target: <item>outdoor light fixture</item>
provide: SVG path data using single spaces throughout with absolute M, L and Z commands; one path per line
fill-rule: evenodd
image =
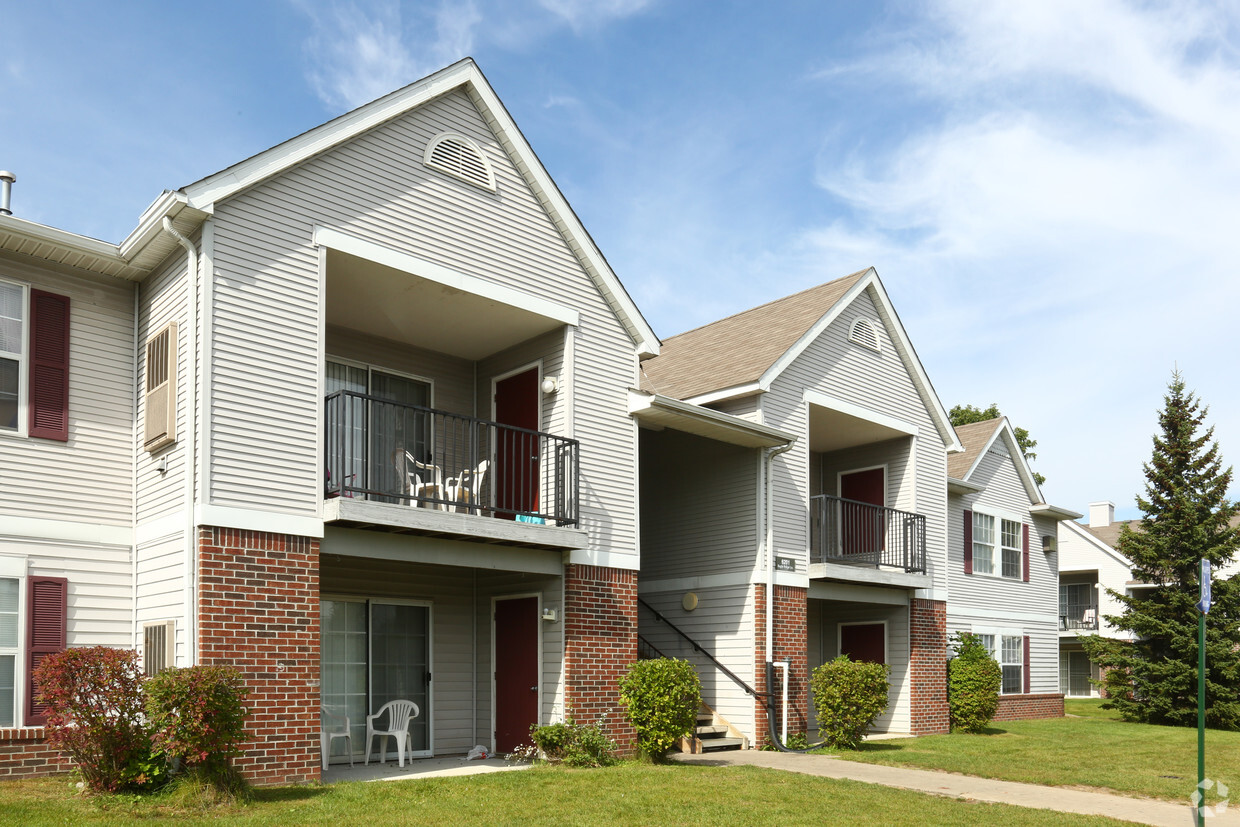
M 557 617 L 557 611 L 553 608 L 544 608 L 542 611 L 542 620 L 551 622 L 555 621 Z
M 687 612 L 692 612 L 698 606 L 698 596 L 692 592 L 687 592 L 682 599 L 682 608 Z
M 553 394 L 557 392 L 559 387 L 558 379 L 551 376 L 547 376 L 542 380 L 541 387 L 543 394 Z

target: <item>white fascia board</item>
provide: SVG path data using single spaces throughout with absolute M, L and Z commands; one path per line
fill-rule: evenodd
M 953 493 L 958 494 L 968 494 L 979 493 L 986 490 L 986 486 L 962 480 L 953 479 L 949 477 L 947 481 L 948 490 Z
M 182 190 L 189 206 L 206 211 L 215 203 L 404 113 L 471 80 L 477 73 L 472 60 L 465 58 L 429 76 L 336 118 L 186 187 Z
M 1114 548 L 1095 536 L 1084 527 L 1072 520 L 1066 520 L 1062 524 L 1082 539 L 1092 545 L 1095 549 L 1111 558 L 1131 571 L 1132 563 Z
M 0 231 L 38 242 L 69 250 L 75 253 L 99 257 L 120 265 L 127 264 L 120 254 L 118 246 L 101 240 L 81 235 L 10 215 L 0 215 Z
M 827 313 L 765 372 L 758 383 L 765 389 L 769 389 L 773 381 L 815 340 L 820 336 L 857 297 L 867 290 L 872 290 L 889 335 L 896 344 L 897 351 L 930 413 L 946 449 L 952 453 L 963 451 L 949 417 L 907 335 L 875 269 L 871 267 Z
M 313 232 L 314 244 L 370 261 L 464 292 L 542 316 L 562 324 L 578 326 L 580 321 L 579 314 L 576 310 L 544 298 L 484 279 L 468 275 L 406 253 L 329 228 L 316 226 Z
M 545 168 L 476 64 L 469 60 L 469 90 L 475 102 L 533 191 L 548 211 L 570 247 L 598 287 L 632 338 L 639 358 L 649 358 L 660 354 L 660 341 Z
M 1009 454 L 1020 477 L 1032 504 L 1044 504 L 1040 489 L 1033 477 L 1032 473 L 1016 439 L 1010 422 L 1006 417 L 1002 417 L 1003 421 L 1001 426 L 988 444 L 987 450 L 1000 434 L 1007 445 Z M 975 463 L 975 467 L 985 452 L 982 452 Z
M 711 437 L 719 441 L 749 447 L 777 447 L 794 443 L 797 438 L 795 434 L 768 426 L 757 424 L 741 418 L 672 398 L 634 389 L 629 389 L 629 414 L 639 419 L 645 414 L 657 412 L 690 422 L 699 423 L 711 432 Z
M 221 506 L 210 504 L 198 504 L 195 509 L 195 524 L 200 525 L 294 535 L 307 537 L 320 538 L 324 537 L 324 521 L 320 518 L 252 509 Z
M 1037 504 L 1030 507 L 1030 513 L 1036 516 L 1045 516 L 1060 521 L 1073 521 L 1080 518 L 1085 515 L 1068 509 L 1046 504 Z
M 913 436 L 919 436 L 919 428 L 913 424 L 816 391 L 806 390 L 803 394 L 803 401 L 816 406 L 829 409 L 891 429 Z
M 767 392 L 761 383 L 755 382 L 723 389 L 686 399 L 686 402 L 697 405 L 705 405 L 721 401 L 758 394 Z

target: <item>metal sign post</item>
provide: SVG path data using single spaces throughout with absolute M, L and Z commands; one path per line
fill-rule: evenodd
M 1204 827 L 1204 813 L 1206 805 L 1205 772 L 1205 668 L 1206 618 L 1211 604 L 1211 565 L 1208 559 L 1202 558 L 1200 568 L 1200 599 L 1197 605 L 1199 611 L 1198 646 L 1198 790 L 1197 827 Z

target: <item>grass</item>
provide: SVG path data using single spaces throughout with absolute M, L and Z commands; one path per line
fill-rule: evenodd
M 1119 825 L 1123 822 L 994 804 L 976 803 L 863 784 L 749 767 L 658 766 L 627 764 L 603 770 L 574 770 L 542 766 L 527 771 L 464 777 L 259 789 L 252 803 L 206 811 L 174 807 L 161 797 L 96 797 L 80 795 L 65 778 L 0 782 L 0 823 L 29 825 L 76 824 L 130 824 L 143 821 L 176 820 L 186 824 L 247 825 L 419 823 L 441 825 L 639 825 L 721 823 L 755 825 L 823 824 L 956 825 Z
M 1069 714 L 1080 717 L 996 723 L 982 735 L 957 734 L 922 737 L 908 740 L 868 742 L 858 751 L 832 753 L 848 760 L 940 770 L 991 778 L 1048 785 L 1101 788 L 1131 795 L 1185 802 L 1196 787 L 1197 730 L 1123 722 L 1110 710 L 1102 710 L 1098 700 L 1071 700 L 1065 706 Z M 1240 790 L 1240 732 L 1211 731 L 1206 732 L 1206 765 L 1208 777 L 1217 778 L 1230 787 Z

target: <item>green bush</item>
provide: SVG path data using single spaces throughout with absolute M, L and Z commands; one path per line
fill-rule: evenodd
M 953 637 L 952 646 L 957 654 L 948 663 L 948 692 L 951 726 L 953 730 L 974 733 L 982 732 L 997 711 L 1002 677 L 1002 668 L 990 654 L 977 636 L 967 633 L 958 633 Z
M 693 731 L 700 706 L 701 685 L 696 669 L 688 661 L 666 658 L 636 661 L 619 683 L 621 701 L 636 732 L 639 750 L 653 760 L 661 762 L 680 738 L 688 735 Z
M 586 724 L 577 723 L 569 717 L 565 722 L 531 727 L 531 738 L 548 760 L 559 761 L 574 767 L 601 767 L 615 764 L 617 745 L 603 733 L 600 723 Z
M 240 746 L 245 738 L 244 724 L 247 712 L 243 705 L 247 690 L 238 671 L 228 666 L 196 666 L 188 668 L 168 669 L 149 679 L 145 691 L 145 710 L 152 732 L 153 752 L 170 760 L 180 759 L 187 768 L 201 767 L 222 783 L 231 784 L 227 770 L 229 758 L 240 753 Z
M 871 724 L 887 708 L 889 687 L 888 678 L 890 669 L 887 665 L 852 661 L 845 654 L 814 669 L 811 681 L 820 734 L 826 746 L 835 749 L 856 749 Z
M 141 691 L 143 679 L 136 653 L 102 646 L 69 649 L 43 657 L 34 674 L 40 700 L 47 705 L 47 728 L 49 745 L 68 754 L 76 763 L 87 786 L 96 792 L 151 788 L 164 781 L 163 762 L 151 760 L 149 737 L 142 721 Z

